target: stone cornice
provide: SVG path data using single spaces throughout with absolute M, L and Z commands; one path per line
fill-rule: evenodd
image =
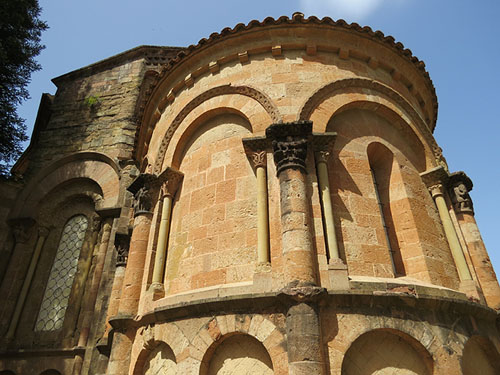
M 51 79 L 53 83 L 58 86 L 65 81 L 94 74 L 106 69 L 114 67 L 124 62 L 142 58 L 165 65 L 172 56 L 185 48 L 183 47 L 176 47 L 158 46 L 142 45 L 96 62 L 92 64 Z

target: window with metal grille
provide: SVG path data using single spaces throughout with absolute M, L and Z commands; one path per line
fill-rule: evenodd
M 35 326 L 35 331 L 53 331 L 62 328 L 63 323 L 71 292 L 72 286 L 77 270 L 78 262 L 88 224 L 88 219 L 83 215 L 79 215 L 71 217 L 64 227 L 56 254 L 54 262 L 52 266 L 40 309 Z

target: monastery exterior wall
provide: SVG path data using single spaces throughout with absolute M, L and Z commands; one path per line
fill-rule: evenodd
M 473 184 L 463 172 L 451 173 L 432 135 L 437 115 L 437 98 L 424 65 L 394 40 L 370 29 L 296 14 L 291 18 L 269 19 L 226 30 L 188 48 L 140 47 L 55 79 L 57 95 L 44 97 L 32 144 L 13 170 L 19 182 L 0 185 L 10 195 L 0 214 L 5 218 L 2 251 L 9 258 L 0 288 L 3 302 L 0 312 L 0 374 L 297 374 L 470 374 L 478 368 L 486 375 L 500 372 L 500 288 L 478 230 L 469 194 Z

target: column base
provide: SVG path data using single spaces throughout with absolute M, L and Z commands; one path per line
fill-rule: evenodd
M 268 262 L 257 263 L 254 273 L 253 280 L 253 287 L 256 292 L 268 292 L 272 290 L 272 281 L 271 264 Z
M 164 297 L 165 295 L 164 285 L 161 283 L 152 283 L 150 286 L 149 290 L 152 295 L 153 302 L 159 299 Z
M 350 285 L 348 275 L 348 269 L 346 264 L 341 259 L 338 258 L 334 259 L 329 259 L 328 270 L 330 285 L 330 290 L 346 290 L 350 289 Z

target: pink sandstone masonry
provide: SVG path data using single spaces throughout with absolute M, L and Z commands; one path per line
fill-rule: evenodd
M 433 84 L 422 63 L 392 37 L 340 21 L 304 17 L 299 14 L 236 26 L 188 48 L 142 46 L 54 79 L 58 89 L 55 95 L 43 94 L 31 144 L 12 170 L 13 178 L 0 181 L 0 256 L 0 375 L 35 374 L 83 375 L 220 374 L 331 374 L 342 375 L 405 374 L 500 374 L 500 288 L 473 215 L 472 182 L 464 172 L 451 172 L 432 134 L 437 122 L 437 100 Z M 88 225 L 79 229 L 70 223 L 80 214 Z

